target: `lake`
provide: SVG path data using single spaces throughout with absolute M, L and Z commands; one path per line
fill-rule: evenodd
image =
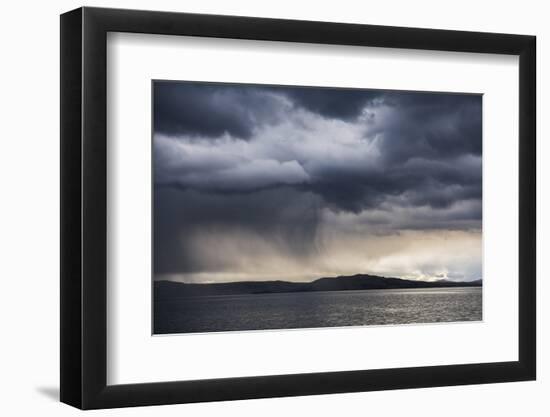
M 184 297 L 168 300 L 156 301 L 154 308 L 154 334 L 258 330 L 378 325 L 445 322 L 482 321 L 482 287 L 461 287 L 454 288 L 402 289 L 307 292 L 188 297 Z

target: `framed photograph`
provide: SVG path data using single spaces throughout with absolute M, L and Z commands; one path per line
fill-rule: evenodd
M 533 380 L 536 374 L 536 250 L 535 37 L 530 36 L 242 17 L 92 8 L 84 7 L 61 15 L 61 401 L 85 409 Z

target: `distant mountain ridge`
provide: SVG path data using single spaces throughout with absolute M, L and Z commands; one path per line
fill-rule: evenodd
M 183 283 L 171 281 L 154 281 L 154 295 L 156 300 L 169 299 L 190 296 L 202 296 L 225 295 L 283 293 L 296 292 L 331 291 L 389 289 L 428 288 L 466 287 L 482 287 L 482 280 L 458 282 L 445 280 L 433 281 L 419 281 L 396 278 L 389 278 L 365 274 L 358 274 L 351 276 L 343 276 L 322 278 L 309 282 L 265 281 L 249 281 L 201 284 L 191 283 Z

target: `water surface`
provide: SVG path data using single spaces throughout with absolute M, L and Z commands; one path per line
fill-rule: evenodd
M 482 320 L 482 287 L 462 287 L 457 288 L 400 289 L 385 290 L 302 292 L 267 294 L 250 294 L 221 296 L 182 297 L 169 300 L 156 300 L 154 304 L 154 334 L 203 332 L 309 328 L 376 325 L 444 322 L 478 321 Z

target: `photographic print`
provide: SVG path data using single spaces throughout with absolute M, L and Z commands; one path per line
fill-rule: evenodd
M 482 319 L 482 95 L 454 93 L 153 80 L 152 84 L 153 126 L 153 334 L 166 334 L 478 321 Z

